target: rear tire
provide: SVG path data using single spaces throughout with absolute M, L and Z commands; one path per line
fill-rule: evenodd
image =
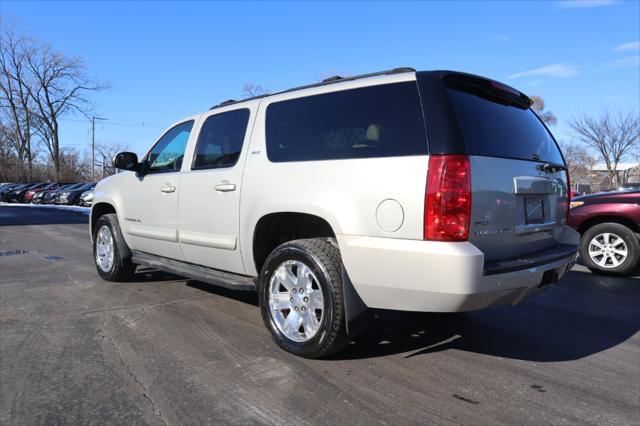
M 107 281 L 120 282 L 129 280 L 135 273 L 136 265 L 131 262 L 130 255 L 130 251 L 122 235 L 116 214 L 111 213 L 103 215 L 97 220 L 94 231 L 93 240 L 93 253 L 97 271 L 101 278 Z
M 581 239 L 580 254 L 581 258 L 587 267 L 594 273 L 617 275 L 627 275 L 634 271 L 638 264 L 638 260 L 640 257 L 640 243 L 635 233 L 630 229 L 623 225 L 616 223 L 601 223 L 590 228 L 583 234 Z
M 269 255 L 262 269 L 258 284 L 259 300 L 263 320 L 277 345 L 288 352 L 307 358 L 318 358 L 325 357 L 339 350 L 347 343 L 342 278 L 342 264 L 339 249 L 325 239 L 293 240 L 279 246 Z

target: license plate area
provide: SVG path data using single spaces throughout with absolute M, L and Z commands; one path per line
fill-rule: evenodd
M 539 224 L 544 223 L 545 219 L 544 212 L 544 199 L 540 196 L 525 196 L 525 224 Z

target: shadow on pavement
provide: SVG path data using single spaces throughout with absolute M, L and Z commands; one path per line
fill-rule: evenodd
M 456 314 L 435 314 L 376 311 L 363 332 L 354 338 L 349 347 L 334 356 L 335 360 L 378 357 L 391 354 L 406 353 L 406 358 L 429 355 L 436 352 L 455 350 L 537 362 L 553 362 L 579 359 L 610 348 L 624 342 L 640 330 L 640 280 L 627 278 L 595 276 L 589 273 L 573 271 L 569 274 L 567 281 L 549 289 L 546 293 L 537 295 L 517 306 L 507 306 L 472 312 Z
M 257 292 L 251 291 L 247 291 L 233 290 L 202 282 L 193 280 L 186 282 L 187 286 L 201 290 L 209 293 L 236 300 L 240 302 L 253 305 L 257 308 L 259 307 L 258 297 Z
M 11 207 L 2 206 L 0 209 L 0 226 L 15 226 L 38 225 L 67 224 L 88 224 L 89 216 L 83 213 L 71 210 L 60 210 L 53 208 L 23 207 L 19 206 L 9 206 Z
M 537 362 L 553 362 L 579 359 L 608 349 L 624 342 L 640 330 L 640 279 L 593 275 L 587 272 L 573 271 L 560 283 L 516 306 L 504 306 L 472 312 L 452 314 L 423 313 L 371 310 L 361 332 L 355 336 L 346 348 L 329 359 L 336 360 L 371 358 L 403 353 L 408 358 L 449 350 L 455 350 Z M 236 291 L 189 279 L 184 285 L 258 307 L 257 293 L 248 291 Z M 181 280 L 181 278 L 164 272 L 142 269 L 133 281 L 158 281 Z

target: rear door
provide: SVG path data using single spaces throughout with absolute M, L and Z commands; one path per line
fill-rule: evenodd
M 239 226 L 240 193 L 242 184 L 244 164 L 251 127 L 259 101 L 247 103 L 233 109 L 219 110 L 215 109 L 202 119 L 198 137 L 191 156 L 189 166 L 183 170 L 178 216 L 179 237 L 180 245 L 186 261 L 200 265 L 236 273 L 245 273 L 239 246 L 240 233 Z
M 568 204 L 568 187 L 564 160 L 556 143 L 546 127 L 529 107 L 529 99 L 516 90 L 493 81 L 463 74 L 451 73 L 440 80 L 444 90 L 443 101 L 455 126 L 459 144 L 450 148 L 469 155 L 470 163 L 472 198 L 469 240 L 484 252 L 486 261 L 510 259 L 545 250 L 557 245 L 559 236 L 567 218 Z

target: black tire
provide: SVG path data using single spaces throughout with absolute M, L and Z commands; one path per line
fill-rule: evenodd
M 615 275 L 626 275 L 632 273 L 638 265 L 640 254 L 640 243 L 638 238 L 632 230 L 621 224 L 617 223 L 601 223 L 590 228 L 582 234 L 580 249 L 580 255 L 582 260 L 589 269 L 595 273 Z M 604 233 L 612 234 L 622 239 L 626 245 L 627 249 L 627 257 L 621 264 L 615 267 L 602 267 L 595 262 L 589 254 L 589 245 L 593 238 Z
M 266 260 L 261 272 L 258 283 L 259 301 L 263 320 L 277 345 L 288 352 L 307 358 L 322 358 L 338 351 L 347 343 L 342 276 L 342 263 L 339 249 L 326 239 L 307 239 L 291 241 L 281 245 L 274 250 Z M 319 282 L 317 284 L 322 291 L 324 309 L 318 330 L 314 336 L 303 342 L 298 342 L 287 337 L 276 325 L 269 305 L 270 281 L 277 268 L 284 263 L 292 260 L 301 262 L 311 270 Z
M 107 281 L 117 282 L 128 281 L 135 274 L 136 265 L 131 262 L 131 252 L 122 235 L 116 214 L 115 213 L 102 215 L 97 221 L 94 229 L 93 240 L 93 256 L 97 271 L 101 278 Z M 101 266 L 98 260 L 97 248 L 98 234 L 102 228 L 106 228 L 111 234 L 113 241 L 113 259 L 112 266 L 105 271 Z

